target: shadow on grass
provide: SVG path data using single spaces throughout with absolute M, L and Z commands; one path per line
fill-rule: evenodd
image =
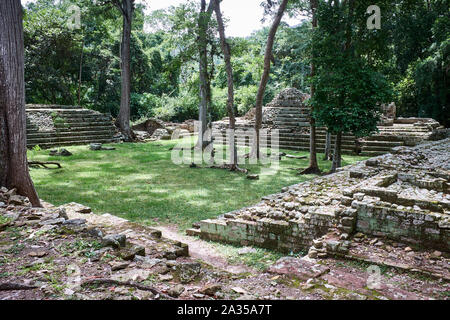
M 288 169 L 307 167 L 308 160 L 284 159 L 280 162 L 280 170 L 274 174 L 261 176 L 260 180 L 253 181 L 246 179 L 245 175 L 218 169 L 202 168 L 191 168 L 187 165 L 176 165 L 172 163 L 170 147 L 176 144 L 172 140 L 154 143 L 124 144 L 114 145 L 115 151 L 91 151 L 85 146 L 67 147 L 74 155 L 70 157 L 51 157 L 47 155 L 48 151 L 32 151 L 33 160 L 50 161 L 60 161 L 64 169 L 52 170 L 31 169 L 31 175 L 41 198 L 56 205 L 74 201 L 90 206 L 97 213 L 111 213 L 132 220 L 148 224 L 165 223 L 175 223 L 182 229 L 189 227 L 194 222 L 202 219 L 213 218 L 220 214 L 259 202 L 262 196 L 279 192 L 282 187 L 302 182 L 314 178 L 314 176 L 298 176 L 297 171 Z M 343 165 L 349 164 L 364 158 L 344 156 Z M 254 173 L 259 174 L 262 166 L 246 165 Z M 330 169 L 330 162 L 320 161 L 321 169 L 326 170 Z M 307 155 L 306 152 L 288 152 L 298 155 Z

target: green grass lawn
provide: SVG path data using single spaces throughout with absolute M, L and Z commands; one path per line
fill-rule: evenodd
M 115 151 L 90 151 L 87 146 L 66 147 L 74 155 L 69 157 L 48 156 L 48 150 L 29 151 L 29 160 L 56 161 L 62 163 L 63 169 L 31 169 L 31 174 L 40 198 L 56 205 L 74 201 L 91 207 L 96 214 L 109 213 L 132 220 L 152 225 L 157 224 L 176 224 L 182 229 L 189 227 L 194 222 L 257 203 L 262 196 L 279 192 L 282 187 L 305 181 L 315 176 L 299 176 L 292 168 L 307 167 L 308 159 L 303 160 L 282 158 L 279 171 L 271 174 L 262 174 L 259 180 L 247 180 L 244 174 L 231 172 L 226 170 L 205 168 L 190 168 L 187 164 L 177 165 L 172 162 L 170 148 L 176 144 L 177 140 L 131 144 L 114 144 Z M 243 165 L 256 175 L 269 165 Z M 343 155 L 343 166 L 366 158 Z M 331 163 L 320 161 L 322 171 L 330 168 Z M 298 155 L 307 155 L 307 153 L 288 151 L 288 153 Z

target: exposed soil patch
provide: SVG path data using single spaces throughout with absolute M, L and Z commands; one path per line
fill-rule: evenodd
M 257 271 L 243 264 L 233 264 L 211 243 L 178 234 L 175 227 L 162 227 L 158 230 L 137 224 L 108 214 L 96 215 L 87 207 L 74 203 L 56 207 L 46 204 L 44 208 L 31 208 L 26 198 L 15 195 L 15 191 L 1 189 L 0 197 L 0 300 L 7 299 L 79 299 L 83 300 L 126 299 L 286 299 L 302 300 L 327 299 L 449 299 L 449 285 L 447 280 L 427 277 L 416 272 L 381 266 L 380 287 L 371 288 L 370 275 L 367 270 L 372 265 L 338 258 L 318 259 L 286 257 Z M 436 265 L 443 267 L 442 263 L 448 263 L 445 257 L 435 257 Z M 251 254 L 252 248 L 244 248 L 242 254 Z M 367 238 L 361 243 L 372 243 L 373 239 Z
M 196 237 L 186 236 L 179 233 L 176 226 L 171 225 L 167 226 L 162 226 L 154 228 L 162 232 L 162 236 L 166 238 L 185 243 L 189 246 L 189 253 L 192 258 L 198 259 L 213 266 L 213 267 L 221 269 L 234 274 L 244 273 L 248 272 L 250 273 L 256 270 L 244 265 L 231 265 L 224 256 L 214 246 L 207 242 Z

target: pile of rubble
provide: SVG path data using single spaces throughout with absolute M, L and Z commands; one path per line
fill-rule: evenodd
M 108 214 L 100 215 L 93 214 L 90 208 L 76 203 L 70 203 L 56 208 L 44 202 L 44 208 L 33 208 L 26 197 L 18 195 L 15 189 L 0 188 L 0 300 L 5 299 L 167 299 L 179 297 L 182 293 L 187 298 L 207 298 L 218 293 L 222 286 L 208 292 L 210 276 L 204 265 L 189 258 L 189 250 L 187 244 L 162 238 L 160 231 L 131 223 L 126 220 Z
M 194 120 L 187 120 L 183 123 L 179 123 L 165 122 L 159 119 L 154 118 L 150 118 L 142 122 L 133 126 L 132 128 L 136 135 L 138 140 L 143 141 L 149 141 L 166 140 L 182 138 L 190 136 L 194 133 Z

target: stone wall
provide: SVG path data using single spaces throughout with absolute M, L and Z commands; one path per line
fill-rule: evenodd
M 357 217 L 356 230 L 371 235 L 390 238 L 401 241 L 435 248 L 446 251 L 450 251 L 450 221 L 447 214 L 439 213 L 431 213 L 408 211 L 369 204 L 362 202 L 355 201 L 352 205 L 357 211 Z
M 249 245 L 253 245 L 264 248 L 276 250 L 286 253 L 305 250 L 311 246 L 313 240 L 327 233 L 330 228 L 334 225 L 335 221 L 334 215 L 328 215 L 312 214 L 300 222 L 294 219 L 288 221 L 276 220 L 268 218 L 264 218 L 257 221 L 249 221 L 241 219 L 218 219 L 204 220 L 200 222 L 200 237 L 203 239 L 245 246 Z

